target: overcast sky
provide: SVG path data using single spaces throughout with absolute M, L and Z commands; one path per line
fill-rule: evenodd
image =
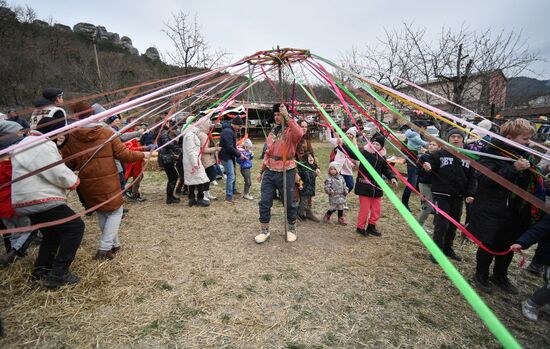
M 155 46 L 162 52 L 170 49 L 169 41 L 161 31 L 173 13 L 181 11 L 197 16 L 203 35 L 213 48 L 222 48 L 232 53 L 234 60 L 264 49 L 269 49 L 278 45 L 282 47 L 306 48 L 317 54 L 330 59 L 338 59 L 342 53 L 355 45 L 376 44 L 376 39 L 383 36 L 384 28 L 391 29 L 401 26 L 403 22 L 412 22 L 426 27 L 429 35 L 434 38 L 444 25 L 457 28 L 464 24 L 473 29 L 512 30 L 521 31 L 531 50 L 537 52 L 547 61 L 532 66 L 539 75 L 528 74 L 539 79 L 550 79 L 550 28 L 548 21 L 550 10 L 550 0 L 464 0 L 458 1 L 416 0 L 395 0 L 391 1 L 369 0 L 357 1 L 335 0 L 300 1 L 296 0 L 260 1 L 159 0 L 149 1 L 113 0 L 109 1 L 100 0 L 81 2 L 65 0 L 48 1 L 40 0 L 17 1 L 7 0 L 10 6 L 28 5 L 35 9 L 40 19 L 51 19 L 55 22 L 72 26 L 80 21 L 105 26 L 107 30 L 131 38 L 135 47 L 142 53 L 150 46 Z

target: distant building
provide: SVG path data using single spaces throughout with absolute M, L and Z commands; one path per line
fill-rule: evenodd
M 507 79 L 501 70 L 497 70 L 486 74 L 474 74 L 466 82 L 462 105 L 467 108 L 481 115 L 495 115 L 505 106 Z M 401 91 L 433 106 L 446 111 L 452 110 L 452 104 L 441 99 L 430 95 L 416 88 L 407 86 L 401 89 Z M 416 83 L 421 87 L 445 98 L 449 100 L 453 100 L 453 82 L 441 79 L 422 84 Z M 465 112 L 460 113 L 465 115 Z

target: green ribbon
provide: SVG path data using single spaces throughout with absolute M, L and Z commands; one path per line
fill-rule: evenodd
M 450 279 L 497 339 L 505 348 L 522 348 L 516 340 L 485 303 L 444 254 L 413 216 L 378 173 L 366 159 L 352 142 L 346 137 L 344 133 L 337 124 L 301 83 L 298 83 L 305 93 L 321 112 L 347 145 L 353 152 L 375 181 L 379 187 L 380 187 L 420 240 L 426 247 Z M 396 113 L 400 113 L 383 99 L 382 103 Z M 377 95 L 370 87 L 368 88 Z

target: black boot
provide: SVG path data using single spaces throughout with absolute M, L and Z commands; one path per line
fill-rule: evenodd
M 383 234 L 377 230 L 375 226 L 376 225 L 368 224 L 367 229 L 366 229 L 368 233 L 374 236 L 380 237 Z
M 15 249 L 11 249 L 9 252 L 2 256 L 0 256 L 0 267 L 6 267 L 13 263 L 17 257 L 18 256 L 16 251 Z
M 80 282 L 80 278 L 72 273 L 66 268 L 59 268 L 57 267 L 52 269 L 52 271 L 44 277 L 43 282 L 43 286 L 49 289 L 56 289 L 62 286 L 67 285 L 72 285 L 76 284 Z
M 173 182 L 168 182 L 167 184 L 166 203 L 168 204 L 179 203 L 180 201 L 180 199 L 174 196 L 175 183 Z

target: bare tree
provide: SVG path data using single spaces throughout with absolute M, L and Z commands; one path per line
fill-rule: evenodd
M 17 6 L 13 8 L 13 9 L 16 14 L 18 20 L 23 23 L 31 23 L 38 18 L 35 10 L 28 5 L 23 6 L 25 7 L 19 6 Z
M 166 28 L 162 30 L 170 39 L 174 47 L 173 51 L 166 53 L 172 63 L 183 68 L 187 74 L 190 68 L 204 68 L 209 69 L 222 64 L 229 58 L 230 54 L 226 50 L 218 49 L 213 51 L 202 34 L 196 16 L 191 20 L 188 14 L 181 11 L 172 15 L 171 20 L 165 24 Z
M 514 77 L 526 71 L 530 71 L 529 67 L 533 63 L 541 60 L 539 54 L 530 51 L 526 41 L 522 39 L 521 32 L 503 31 L 495 35 L 490 30 L 480 31 L 473 31 L 464 26 L 456 30 L 443 27 L 438 38 L 433 43 L 426 38 L 426 28 L 404 23 L 400 30 L 387 31 L 377 46 L 367 46 L 361 54 L 353 48 L 342 60 L 342 64 L 348 67 L 360 65 L 367 68 L 368 73 L 364 75 L 372 78 L 393 88 L 404 88 L 402 80 L 395 78 L 400 77 L 421 84 L 457 104 L 466 105 L 480 113 L 495 112 L 495 106 L 504 106 L 506 77 Z M 408 88 L 407 92 L 430 103 L 436 99 L 427 94 Z M 447 108 L 456 113 L 460 109 L 452 104 Z M 361 63 L 357 64 L 357 57 L 361 58 Z

